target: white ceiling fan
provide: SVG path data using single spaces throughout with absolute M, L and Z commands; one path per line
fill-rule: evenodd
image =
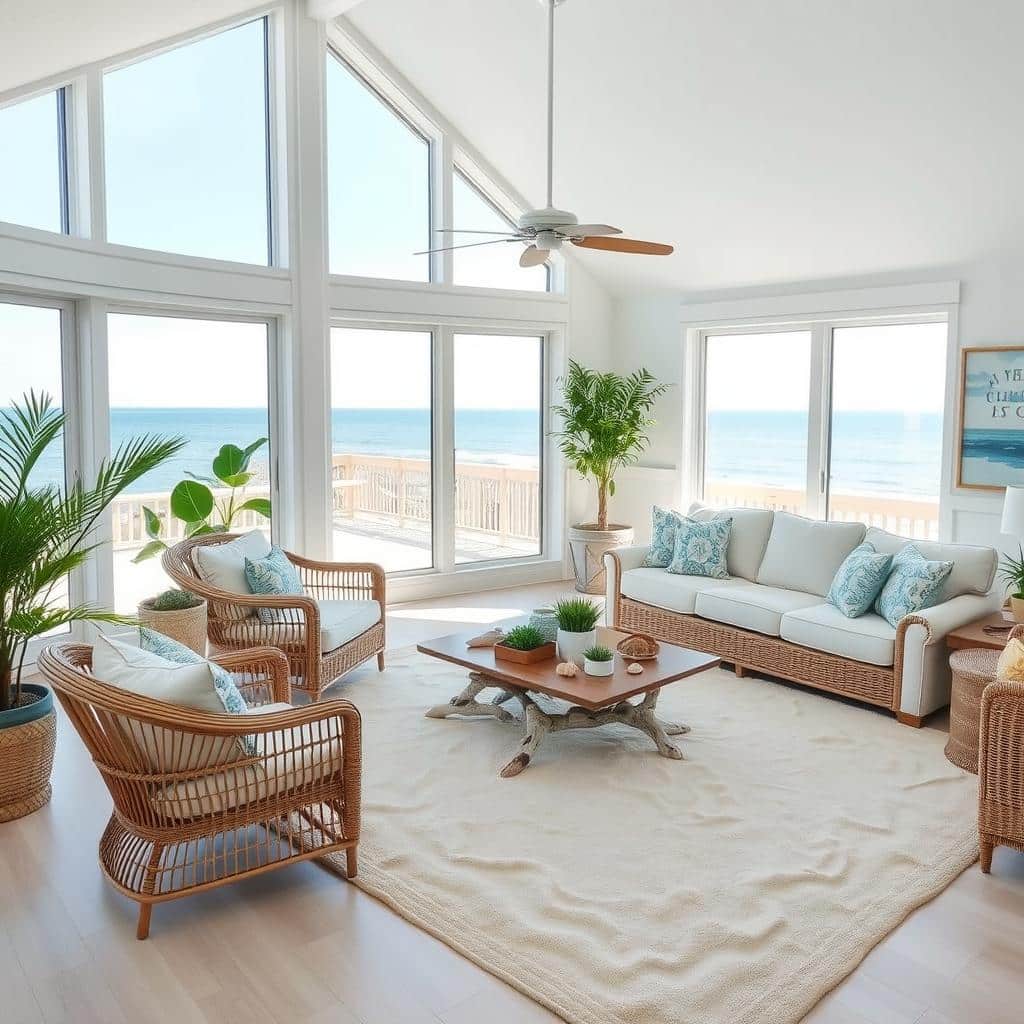
M 486 241 L 447 246 L 422 252 L 415 255 L 508 242 L 527 243 L 519 262 L 523 268 L 544 263 L 550 252 L 558 250 L 566 240 L 579 247 L 649 255 L 669 255 L 674 251 L 671 245 L 618 237 L 622 230 L 606 224 L 579 224 L 576 215 L 571 212 L 554 208 L 552 193 L 554 125 L 554 22 L 555 8 L 567 0 L 540 0 L 548 10 L 547 164 L 547 205 L 543 209 L 527 211 L 518 218 L 518 229 L 506 232 L 466 230 L 455 228 L 437 229 L 444 233 L 496 235 L 500 236 Z

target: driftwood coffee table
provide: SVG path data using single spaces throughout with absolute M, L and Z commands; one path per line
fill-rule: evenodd
M 547 733 L 617 724 L 632 726 L 650 737 L 663 757 L 683 759 L 682 752 L 668 737 L 689 732 L 688 726 L 660 721 L 655 712 L 659 691 L 666 685 L 721 664 L 717 657 L 662 642 L 658 658 L 642 662 L 644 671 L 634 676 L 626 672 L 627 660 L 616 654 L 615 674 L 607 677 L 589 677 L 581 671 L 574 678 L 556 675 L 557 658 L 526 665 L 496 660 L 492 648 L 467 648 L 466 641 L 481 631 L 477 630 L 442 637 L 417 645 L 420 652 L 469 669 L 469 684 L 447 703 L 430 708 L 425 715 L 430 718 L 467 717 L 492 717 L 501 721 L 523 723 L 525 732 L 517 753 L 500 771 L 501 778 L 515 777 L 528 767 L 535 751 Z M 608 629 L 600 629 L 599 642 L 612 648 L 627 634 Z M 519 702 L 524 712 L 521 721 L 503 706 L 512 699 Z M 499 691 L 489 702 L 477 699 L 486 688 Z M 570 707 L 561 711 L 545 698 L 567 701 Z M 635 704 L 629 698 L 643 697 Z

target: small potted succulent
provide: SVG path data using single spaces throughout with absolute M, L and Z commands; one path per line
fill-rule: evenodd
M 494 645 L 494 654 L 496 659 L 522 664 L 529 664 L 555 657 L 555 643 L 546 640 L 542 632 L 532 625 L 520 625 L 509 630 L 500 641 Z
M 557 602 L 554 606 L 555 615 L 558 621 L 557 646 L 558 655 L 562 661 L 572 661 L 582 667 L 584 652 L 595 645 L 597 641 L 596 627 L 602 611 L 600 606 L 584 598 L 567 598 Z
M 584 652 L 584 672 L 591 676 L 611 676 L 614 672 L 614 654 L 609 648 L 599 645 L 593 645 Z
M 156 597 L 144 600 L 138 606 L 138 619 L 141 624 L 183 644 L 202 656 L 206 655 L 207 625 L 207 604 L 205 600 L 189 592 L 178 589 L 169 589 Z
M 1019 558 L 1015 559 L 1010 555 L 1005 556 L 999 567 L 999 574 L 1006 583 L 1010 594 L 1009 601 L 1013 618 L 1018 622 L 1024 622 L 1024 546 L 1019 546 Z

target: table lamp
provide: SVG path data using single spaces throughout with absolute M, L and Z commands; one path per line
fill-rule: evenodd
M 1018 559 L 1006 554 L 1000 566 L 1000 574 L 1007 583 L 1010 594 L 1010 601 L 1013 617 L 1019 622 L 1024 622 L 1024 548 L 1019 544 L 1024 535 L 1024 487 L 1006 486 L 1001 523 L 1001 533 L 1019 539 Z

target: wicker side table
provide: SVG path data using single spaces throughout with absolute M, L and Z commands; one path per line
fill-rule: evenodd
M 969 649 L 955 651 L 949 658 L 952 680 L 950 711 L 950 736 L 945 748 L 946 757 L 955 765 L 976 774 L 978 770 L 978 751 L 982 696 L 984 688 L 995 680 L 999 652 L 994 650 Z

